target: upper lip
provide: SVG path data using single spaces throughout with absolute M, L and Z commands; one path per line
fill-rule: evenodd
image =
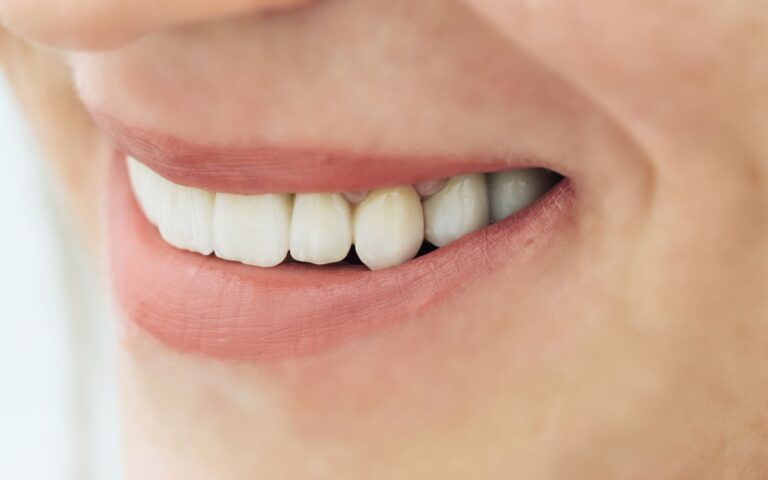
M 244 194 L 318 192 L 348 192 L 409 184 L 471 172 L 489 172 L 531 167 L 544 167 L 564 173 L 561 165 L 553 165 L 545 160 L 522 155 L 514 157 L 429 155 L 394 155 L 378 152 L 360 152 L 347 150 L 319 149 L 267 144 L 206 145 L 168 134 L 125 124 L 108 114 L 92 111 L 92 115 L 102 131 L 120 151 L 139 160 L 164 177 L 176 183 L 213 191 Z

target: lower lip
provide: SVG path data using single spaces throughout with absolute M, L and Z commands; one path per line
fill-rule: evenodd
M 317 354 L 342 345 L 351 340 L 371 336 L 406 321 L 414 320 L 458 292 L 461 287 L 500 268 L 521 260 L 522 252 L 527 256 L 547 246 L 548 239 L 567 226 L 572 215 L 575 196 L 571 182 L 564 180 L 526 210 L 433 252 L 394 268 L 373 272 L 358 266 L 315 266 L 303 264 L 284 264 L 271 268 L 253 267 L 175 249 L 164 242 L 157 231 L 142 215 L 130 190 L 124 162 L 115 161 L 113 165 L 110 184 L 109 237 L 112 279 L 118 307 L 125 318 L 177 351 L 239 361 L 265 361 Z

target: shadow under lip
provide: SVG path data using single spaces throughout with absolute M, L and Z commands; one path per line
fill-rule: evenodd
M 573 223 L 575 194 L 570 181 L 564 180 L 527 208 L 506 219 L 396 267 L 373 271 L 359 265 L 341 263 L 323 266 L 287 262 L 272 268 L 259 268 L 179 250 L 165 243 L 156 229 L 142 215 L 130 189 L 125 163 L 117 153 L 112 166 L 110 197 L 109 240 L 113 287 L 117 304 L 125 318 L 177 351 L 239 361 L 272 361 L 322 352 L 353 339 L 368 336 L 424 314 L 428 309 L 456 296 L 464 286 L 514 261 L 521 268 L 534 268 L 523 259 L 543 250 L 560 231 Z

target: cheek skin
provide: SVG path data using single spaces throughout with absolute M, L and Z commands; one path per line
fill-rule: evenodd
M 705 157 L 715 155 L 753 163 L 755 158 L 767 156 L 768 148 L 764 133 L 768 125 L 764 113 L 768 105 L 768 92 L 764 87 L 768 72 L 763 58 L 768 45 L 768 3 L 748 0 L 738 7 L 721 3 L 691 0 L 673 0 L 651 4 L 640 0 L 625 2 L 598 1 L 587 8 L 567 1 L 523 2 L 504 0 L 467 0 L 486 18 L 497 25 L 504 34 L 585 92 L 615 117 L 646 150 L 660 169 L 686 160 L 669 149 L 669 142 L 686 143 L 686 147 Z M 721 141 L 725 134 L 742 145 Z M 758 162 L 765 176 L 766 162 Z M 734 147 L 738 147 L 740 155 L 734 155 Z
M 26 38 L 57 48 L 83 50 L 101 50 L 119 47 L 144 34 L 189 23 L 235 16 L 241 13 L 278 10 L 308 4 L 317 0 L 222 0 L 214 2 L 206 0 L 166 0 L 159 2 L 148 0 L 75 0 L 64 2 L 53 0 L 1 0 L 0 5 L 0 19 L 5 26 Z
M 33 133 L 40 141 L 42 158 L 53 173 L 50 177 L 58 195 L 63 199 L 67 210 L 73 215 L 83 239 L 95 253 L 98 249 L 100 233 L 100 203 L 93 200 L 101 196 L 106 172 L 105 165 L 102 161 L 109 153 L 111 148 L 94 126 L 76 94 L 73 87 L 68 66 L 62 58 L 50 51 L 33 46 L 0 29 L 0 64 L 20 104 Z

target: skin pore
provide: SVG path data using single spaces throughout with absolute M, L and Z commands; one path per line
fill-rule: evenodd
M 116 115 L 138 126 L 212 141 L 259 137 L 275 141 L 356 149 L 463 154 L 524 151 L 539 158 L 558 158 L 577 191 L 571 227 L 537 239 L 547 245 L 522 260 L 537 266 L 536 276 L 505 266 L 461 289 L 440 308 L 387 332 L 319 356 L 265 364 L 224 362 L 175 352 L 128 323 L 119 343 L 127 478 L 334 478 L 614 478 L 763 478 L 767 475 L 768 329 L 768 114 L 768 6 L 759 1 L 592 2 L 588 8 L 564 1 L 456 0 L 317 0 L 305 3 L 254 0 L 145 2 L 72 0 L 63 12 L 54 0 L 0 0 L 0 15 L 8 30 L 0 38 L 0 59 L 61 190 L 96 257 L 103 258 L 105 227 L 100 207 L 113 148 L 86 111 Z

